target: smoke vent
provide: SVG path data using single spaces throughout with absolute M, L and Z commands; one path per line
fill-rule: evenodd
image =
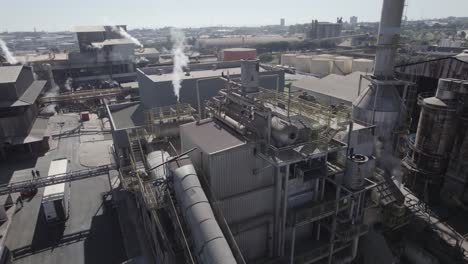
M 259 64 L 258 60 L 244 60 L 242 61 L 241 62 L 241 84 L 244 92 L 247 93 L 258 92 L 259 82 Z

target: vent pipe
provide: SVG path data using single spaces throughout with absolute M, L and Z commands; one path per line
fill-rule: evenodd
M 394 63 L 400 35 L 402 17 L 405 4 L 405 0 L 384 0 L 381 16 L 377 46 L 374 70 L 374 76 L 378 79 L 392 79 L 394 76 Z

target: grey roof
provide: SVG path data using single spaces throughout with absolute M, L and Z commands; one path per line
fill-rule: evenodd
M 18 100 L 24 102 L 28 104 L 33 104 L 37 99 L 39 95 L 43 90 L 47 82 L 48 81 L 42 80 L 38 80 L 33 82 Z
M 22 65 L 17 65 L 19 66 L 8 66 L 0 67 L 0 83 L 15 83 L 23 67 Z
M 143 115 L 144 108 L 139 102 L 134 104 L 130 104 L 126 106 L 115 108 L 115 106 L 109 106 L 111 112 L 113 124 L 116 130 L 121 129 L 131 128 L 141 126 L 144 124 L 144 113 Z
M 221 77 L 223 72 L 227 77 L 227 74 L 228 70 L 230 75 L 238 75 L 242 72 L 240 67 L 238 68 L 221 69 L 211 70 L 191 71 L 189 76 L 186 76 L 185 73 L 183 75 L 181 79 L 183 80 L 188 79 L 196 79 L 210 77 Z M 153 74 L 155 75 L 148 75 L 148 76 L 153 82 L 157 82 L 172 81 L 172 72 L 170 73 L 165 73 L 161 75 Z
M 125 45 L 134 44 L 134 42 L 128 39 L 127 39 L 121 38 L 123 39 L 108 39 L 102 42 L 96 42 L 92 43 L 93 46 L 100 47 L 104 46 L 121 45 Z
M 362 72 L 354 72 L 350 74 L 345 76 L 335 74 L 331 74 L 321 79 L 314 77 L 307 77 L 293 82 L 292 86 L 297 89 L 308 90 L 313 92 L 340 99 L 345 101 L 352 102 L 356 99 L 358 95 L 360 75 L 366 75 Z M 361 86 L 361 92 L 371 83 L 363 78 Z
M 83 32 L 104 32 L 106 31 L 104 26 L 77 26 L 74 28 L 74 32 L 80 33 Z
M 204 152 L 209 154 L 243 145 L 246 143 L 232 134 L 230 133 L 218 124 L 213 121 L 206 120 L 202 120 L 199 125 L 195 122 L 190 123 L 182 125 L 180 127 L 181 134 L 189 140 L 196 145 Z
M 47 82 L 48 81 L 42 80 L 38 80 L 40 81 L 35 81 L 30 85 L 19 99 L 15 101 L 1 101 L 0 103 L 0 107 L 4 108 L 7 107 L 15 107 L 26 106 L 34 104 L 37 99 L 39 95 L 43 90 Z

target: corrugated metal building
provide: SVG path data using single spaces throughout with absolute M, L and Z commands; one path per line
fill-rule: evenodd
M 345 76 L 335 74 L 331 74 L 321 79 L 310 76 L 294 81 L 291 87 L 291 90 L 293 97 L 305 92 L 309 95 L 314 96 L 317 101 L 326 105 L 337 105 L 342 103 L 351 107 L 353 101 L 358 97 L 359 92 L 360 76 L 366 74 L 361 72 L 354 72 Z M 361 82 L 361 91 L 365 90 L 370 82 L 363 78 Z
M 262 257 L 266 257 L 270 251 L 271 243 L 275 194 L 273 172 L 273 168 L 267 166 L 266 162 L 255 156 L 256 148 L 255 144 L 243 141 L 217 124 L 210 120 L 203 120 L 198 124 L 194 122 L 180 126 L 182 152 L 197 146 L 197 149 L 189 154 L 190 158 L 199 172 L 199 176 L 205 178 L 205 186 L 211 190 L 220 207 L 224 217 L 229 225 L 239 247 L 245 258 L 251 261 Z
M 38 104 L 37 100 L 40 94 L 43 90 L 47 82 L 34 80 L 32 68 L 20 65 L 22 66 L 10 66 L 0 67 L 0 89 L 2 96 L 0 99 L 0 157 L 5 157 L 7 150 L 16 151 L 16 146 L 27 146 L 29 151 L 39 150 L 45 147 L 44 138 L 45 131 L 47 127 L 47 119 L 37 118 L 38 112 Z
M 180 103 L 189 103 L 193 108 L 198 109 L 198 105 L 196 91 L 196 82 L 199 80 L 200 99 L 202 103 L 206 100 L 216 95 L 220 89 L 225 88 L 225 81 L 219 77 L 227 77 L 228 72 L 231 78 L 239 78 L 241 72 L 240 65 L 240 61 L 232 61 L 230 62 L 223 62 L 200 64 L 189 65 L 190 69 L 182 78 L 182 86 L 180 92 Z M 177 100 L 173 91 L 172 80 L 172 66 L 164 66 L 160 67 L 153 67 L 137 69 L 137 77 L 139 84 L 140 95 L 142 104 L 147 108 L 152 108 L 176 104 Z M 269 89 L 276 90 L 277 84 L 277 77 L 278 75 L 279 91 L 283 91 L 284 77 L 284 73 L 282 70 L 268 71 L 260 68 L 260 86 Z M 213 78 L 213 79 L 200 81 L 206 78 Z

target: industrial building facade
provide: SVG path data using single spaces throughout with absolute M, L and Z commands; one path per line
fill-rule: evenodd
M 0 100 L 0 150 L 1 158 L 6 158 L 8 152 L 23 147 L 29 152 L 44 150 L 47 146 L 44 136 L 47 125 L 47 119 L 42 118 L 38 118 L 39 107 L 38 98 L 45 88 L 46 81 L 35 81 L 31 67 L 22 66 L 8 66 L 0 67 L 0 89 L 2 92 L 2 97 Z

